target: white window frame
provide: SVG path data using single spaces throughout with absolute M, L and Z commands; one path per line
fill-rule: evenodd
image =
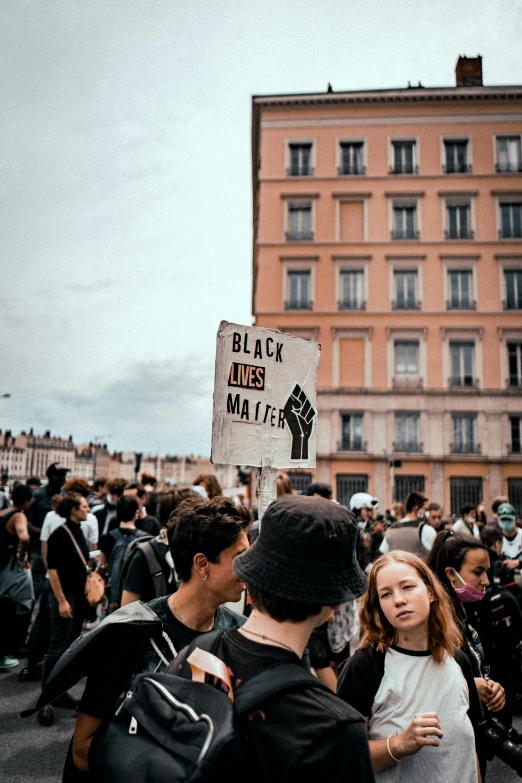
M 415 271 L 417 274 L 417 294 L 416 299 L 420 304 L 418 312 L 422 311 L 424 299 L 423 294 L 423 266 L 421 262 L 424 257 L 408 257 L 404 258 L 388 256 L 386 258 L 392 262 L 389 265 L 389 290 L 390 294 L 389 303 L 390 310 L 394 313 L 393 307 L 393 303 L 396 299 L 395 282 L 395 272 L 402 272 Z
M 308 179 L 315 176 L 316 168 L 316 149 L 317 143 L 315 137 L 305 137 L 301 138 L 294 137 L 285 139 L 285 153 L 284 166 L 285 178 L 289 180 L 295 180 Z M 290 145 L 306 145 L 311 144 L 310 164 L 313 174 L 307 175 L 291 175 L 287 173 L 291 166 L 291 160 Z
M 359 329 L 353 328 L 333 327 L 332 362 L 332 386 L 339 389 L 340 383 L 340 343 L 341 339 L 350 339 L 359 340 L 363 339 L 365 342 L 365 360 L 364 384 L 366 388 L 370 388 L 372 380 L 372 370 L 371 366 L 372 358 L 372 327 Z
M 346 451 L 360 451 L 364 450 L 365 438 L 365 410 L 344 410 L 344 409 L 339 412 L 339 423 L 340 437 L 339 442 L 340 446 L 339 450 L 343 450 L 342 448 L 343 436 L 343 416 L 360 416 L 362 420 L 361 433 L 361 449 L 349 449 Z M 353 437 L 351 438 L 352 442 L 353 442 Z
M 421 411 L 417 410 L 399 410 L 394 412 L 394 442 L 396 447 L 402 444 L 398 441 L 397 430 L 397 418 L 400 416 L 416 417 L 417 421 L 417 440 L 416 444 L 419 452 L 423 444 L 422 431 L 422 418 Z M 403 445 L 408 445 L 406 441 Z M 411 445 L 415 445 L 413 443 L 409 442 Z M 418 452 L 410 452 L 414 454 Z
M 493 151 L 493 161 L 494 159 L 495 172 L 501 174 L 509 174 L 513 173 L 520 174 L 520 168 L 522 165 L 522 134 L 512 133 L 498 133 L 492 135 Z M 499 163 L 498 160 L 498 141 L 501 139 L 518 139 L 519 143 L 519 170 L 515 171 L 499 171 L 498 168 Z
M 419 176 L 421 171 L 420 138 L 418 135 L 414 135 L 394 136 L 388 136 L 388 170 L 389 176 L 395 177 L 406 176 Z M 394 154 L 394 143 L 413 143 L 413 164 L 414 174 L 400 174 L 392 173 L 395 161 Z M 418 173 L 414 173 L 416 168 Z
M 315 295 L 316 285 L 315 281 L 316 277 L 316 269 L 317 257 L 306 257 L 282 257 L 282 289 L 283 295 L 282 310 L 285 312 L 312 312 L 316 307 Z M 296 309 L 286 310 L 286 304 L 290 299 L 289 271 L 298 272 L 310 272 L 309 293 L 309 299 L 312 303 L 312 308 L 309 310 L 300 310 Z
M 474 196 L 463 194 L 456 194 L 449 196 L 444 196 L 442 200 L 442 214 L 443 236 L 444 240 L 449 242 L 454 241 L 473 241 L 476 237 L 476 209 Z M 453 239 L 445 236 L 449 233 L 449 208 L 454 206 L 465 206 L 469 208 L 469 228 L 470 236 L 467 238 L 459 239 L 457 238 Z
M 311 242 L 315 241 L 316 229 L 316 210 L 315 206 L 316 198 L 315 196 L 304 196 L 296 195 L 296 197 L 289 197 L 285 196 L 283 199 L 284 219 L 284 243 Z M 310 206 L 311 210 L 311 229 L 312 239 L 298 239 L 294 240 L 286 238 L 290 230 L 290 221 L 289 216 L 291 207 L 298 206 Z
M 504 303 L 507 301 L 507 291 L 505 277 L 505 271 L 515 271 L 522 270 L 522 254 L 520 257 L 514 256 L 509 256 L 505 257 L 499 256 L 496 257 L 499 262 L 499 278 L 500 304 L 503 312 L 511 312 L 515 313 L 520 311 L 515 309 L 511 310 L 503 310 Z
M 389 196 L 388 201 L 388 213 L 389 229 L 388 236 L 390 242 L 407 242 L 420 241 L 422 238 L 422 221 L 421 198 L 416 196 L 394 194 Z M 419 236 L 419 240 L 405 238 L 401 239 L 391 239 L 392 234 L 395 230 L 394 209 L 412 207 L 412 205 L 415 209 L 414 224 L 414 232 L 418 232 Z
M 335 150 L 336 152 L 335 169 L 337 176 L 358 177 L 367 175 L 368 168 L 367 137 L 336 137 L 336 146 Z M 339 170 L 342 164 L 342 151 L 341 144 L 363 144 L 362 154 L 364 173 L 362 174 L 340 174 Z
M 427 350 L 426 346 L 427 328 L 409 328 L 391 327 L 387 329 L 387 350 L 388 388 L 393 389 L 394 387 L 393 380 L 396 376 L 395 369 L 395 342 L 419 342 L 418 365 L 419 373 L 410 375 L 405 374 L 400 377 L 404 382 L 404 386 L 407 387 L 409 382 L 414 384 L 419 380 L 419 385 L 422 384 L 422 388 L 426 388 L 427 376 Z
M 369 199 L 372 193 L 334 193 L 333 196 L 335 200 L 335 242 L 341 242 L 340 235 L 340 211 L 342 203 L 363 203 L 363 242 L 368 242 L 369 208 Z M 342 240 L 342 244 L 348 243 L 348 240 Z M 360 244 L 356 240 L 353 244 Z
M 474 169 L 472 137 L 471 134 L 441 134 L 439 138 L 440 152 L 440 170 L 443 176 L 465 176 L 473 173 Z M 457 172 L 448 174 L 445 170 L 446 164 L 446 157 L 445 142 L 462 142 L 467 141 L 467 165 L 471 167 L 471 170 L 467 172 Z
M 513 342 L 522 343 L 522 328 L 517 329 L 498 327 L 500 355 L 500 370 L 501 374 L 500 383 L 500 388 L 509 388 L 509 372 L 508 353 L 507 344 Z
M 501 237 L 502 226 L 501 211 L 501 205 L 507 203 L 512 204 L 517 203 L 522 205 L 522 191 L 519 190 L 510 192 L 506 191 L 500 192 L 497 191 L 493 194 L 496 196 L 495 201 L 496 224 L 498 241 L 505 242 L 521 242 L 522 238 L 518 237 Z
M 478 382 L 478 388 L 483 389 L 483 359 L 482 342 L 483 330 L 481 327 L 465 329 L 457 329 L 442 327 L 443 375 L 443 387 L 455 393 L 459 393 L 460 389 L 471 389 L 477 387 L 454 387 L 450 385 L 451 371 L 450 342 L 463 342 L 474 343 L 474 361 L 473 376 Z
M 335 310 L 339 310 L 339 303 L 341 300 L 342 291 L 341 278 L 342 271 L 351 271 L 362 270 L 363 274 L 363 300 L 366 306 L 365 309 L 368 310 L 368 299 L 369 291 L 368 276 L 369 278 L 368 267 L 370 257 L 333 257 L 335 265 Z
M 451 427 L 450 432 L 451 442 L 455 447 L 455 441 L 454 418 L 457 417 L 471 419 L 473 422 L 473 446 L 475 450 L 481 443 L 479 435 L 482 428 L 479 425 L 479 415 L 477 411 L 458 410 L 454 410 L 450 412 L 451 422 Z M 469 452 L 455 452 L 453 453 L 465 454 Z M 473 451 L 472 454 L 477 452 Z
M 476 302 L 475 312 L 479 309 L 478 295 L 477 270 L 477 259 L 472 259 L 465 257 L 461 259 L 457 256 L 449 258 L 443 259 L 443 309 L 448 312 L 448 303 L 450 298 L 449 273 L 453 271 L 467 271 L 471 272 L 471 291 L 472 301 Z M 469 310 L 452 310 L 449 312 L 469 312 Z

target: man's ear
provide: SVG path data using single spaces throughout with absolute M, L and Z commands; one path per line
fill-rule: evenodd
M 208 569 L 208 559 L 206 555 L 202 553 L 197 553 L 193 559 L 193 565 L 197 572 L 202 576 Z

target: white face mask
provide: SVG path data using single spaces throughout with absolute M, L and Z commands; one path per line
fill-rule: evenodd
M 475 518 L 471 516 L 467 516 L 464 521 L 471 525 L 472 524 L 474 524 L 476 520 L 475 519 Z

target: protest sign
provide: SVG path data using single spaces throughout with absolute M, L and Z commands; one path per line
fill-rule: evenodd
M 316 384 L 321 345 L 270 329 L 237 325 L 222 320 L 217 335 L 217 343 L 213 410 L 212 463 L 246 465 L 275 468 L 315 468 L 317 415 L 316 402 Z

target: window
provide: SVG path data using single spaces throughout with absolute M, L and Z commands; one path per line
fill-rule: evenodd
M 419 239 L 420 234 L 416 228 L 417 223 L 416 214 L 416 205 L 394 205 L 393 210 L 393 223 L 394 227 L 391 233 L 391 239 Z
M 366 305 L 363 292 L 364 274 L 364 270 L 348 270 L 344 269 L 340 271 L 340 299 L 338 305 L 339 309 L 345 310 L 356 309 L 365 309 Z
M 505 310 L 514 309 L 522 309 L 522 269 L 504 269 L 505 294 L 504 307 Z
M 522 454 L 521 441 L 521 428 L 522 416 L 510 416 L 511 443 L 509 448 L 510 454 Z
M 395 416 L 395 435 L 396 439 L 392 450 L 400 452 L 418 452 L 423 451 L 419 442 L 419 413 L 397 413 Z
M 287 169 L 287 176 L 310 176 L 314 174 L 312 166 L 312 143 L 289 143 L 289 166 Z
M 415 141 L 392 141 L 392 148 L 393 161 L 390 169 L 390 173 L 395 174 L 418 174 L 418 166 L 416 163 L 416 145 Z
M 520 136 L 509 137 L 509 136 L 497 137 L 496 142 L 496 149 L 497 155 L 496 172 L 518 172 L 522 171 Z
M 395 298 L 392 303 L 392 309 L 397 310 L 411 310 L 420 309 L 421 304 L 418 298 L 418 274 L 416 270 L 394 270 L 394 280 Z
M 309 203 L 290 203 L 288 206 L 288 230 L 286 234 L 286 239 L 290 241 L 294 241 L 313 240 L 312 223 L 312 205 Z
M 472 300 L 472 270 L 450 270 L 448 273 L 448 291 L 449 297 L 447 301 L 447 310 L 465 310 L 476 309 L 476 302 Z
M 481 477 L 450 477 L 450 491 L 451 515 L 460 514 L 464 505 L 469 504 L 476 506 L 484 499 L 483 492 L 483 481 Z
M 452 415 L 453 423 L 453 442 L 451 445 L 451 452 L 458 454 L 466 453 L 467 454 L 480 453 L 480 448 L 476 442 L 476 416 L 473 414 L 459 414 Z
M 355 493 L 368 491 L 368 476 L 365 474 L 337 474 L 336 479 L 336 500 L 342 505 L 348 508 L 350 499 Z
M 312 474 L 306 473 L 286 471 L 291 481 L 294 490 L 299 493 L 305 493 L 309 485 L 312 481 Z
M 366 173 L 366 168 L 364 165 L 364 147 L 363 142 L 340 142 L 340 163 L 338 170 L 338 175 L 361 175 Z
M 515 508 L 518 517 L 522 518 L 522 478 L 508 478 L 508 496 L 510 504 Z
M 472 387 L 476 385 L 474 374 L 474 343 L 466 342 L 450 342 L 450 354 L 451 372 L 449 385 L 452 387 Z
M 513 387 L 518 387 L 522 386 L 522 343 L 511 342 L 507 343 L 508 359 L 508 369 L 509 373 L 508 382 L 508 386 Z
M 509 203 L 505 202 L 500 204 L 500 209 L 501 227 L 499 231 L 499 239 L 512 238 L 522 238 L 522 204 L 517 202 L 513 203 Z
M 425 491 L 425 477 L 422 475 L 401 475 L 395 477 L 395 485 L 394 489 L 395 501 L 405 503 L 408 494 L 413 491 L 424 493 Z
M 301 270 L 297 271 L 288 271 L 288 299 L 286 303 L 285 309 L 290 310 L 311 310 L 313 306 L 310 296 L 310 290 L 311 274 L 310 270 Z
M 445 156 L 445 163 L 443 167 L 443 172 L 447 174 L 454 173 L 466 173 L 471 172 L 472 168 L 468 161 L 468 140 L 444 140 Z
M 474 239 L 474 233 L 471 229 L 470 208 L 470 203 L 464 204 L 448 204 L 447 209 L 447 228 L 445 232 L 445 239 Z
M 409 374 L 411 375 L 419 373 L 419 343 L 416 341 L 395 341 L 395 374 Z
M 342 437 L 340 445 L 340 450 L 357 451 L 362 451 L 363 447 L 362 434 L 363 416 L 362 414 L 342 414 Z

